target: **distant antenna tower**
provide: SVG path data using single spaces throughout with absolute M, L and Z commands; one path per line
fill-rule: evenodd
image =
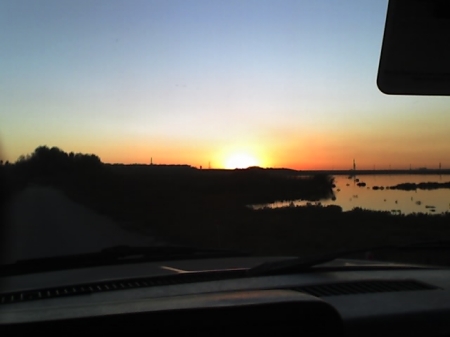
M 353 159 L 353 171 L 356 171 L 356 166 L 355 159 Z
M 153 165 L 152 156 L 151 159 L 150 165 Z
M 439 163 L 439 170 L 441 170 L 441 163 Z

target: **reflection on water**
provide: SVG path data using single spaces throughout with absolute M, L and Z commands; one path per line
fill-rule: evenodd
M 354 178 L 350 178 L 346 176 L 335 176 L 335 200 L 321 200 L 320 204 L 325 205 L 340 205 L 345 212 L 357 207 L 366 209 L 388 211 L 395 213 L 409 214 L 412 213 L 421 213 L 436 214 L 450 211 L 450 189 L 423 190 L 419 189 L 411 191 L 393 190 L 386 188 L 403 183 L 437 182 L 441 183 L 450 181 L 450 175 L 362 175 Z M 318 204 L 318 202 L 311 202 L 303 200 L 276 202 L 270 204 L 254 206 L 256 208 L 267 206 L 274 207 L 304 206 L 308 204 Z

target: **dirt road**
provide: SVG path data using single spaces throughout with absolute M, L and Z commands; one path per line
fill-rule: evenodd
M 61 191 L 48 187 L 32 186 L 13 197 L 8 207 L 8 215 L 6 223 L 5 238 L 3 242 L 4 253 L 2 259 L 2 263 L 9 263 L 19 259 L 25 259 L 91 252 L 115 245 L 161 245 L 153 237 L 127 231 L 121 228 L 111 220 L 69 200 Z

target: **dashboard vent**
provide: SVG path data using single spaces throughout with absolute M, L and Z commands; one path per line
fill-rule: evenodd
M 366 280 L 368 281 L 347 282 L 343 283 L 327 284 L 296 287 L 290 289 L 300 292 L 309 294 L 318 297 L 322 297 L 346 295 L 373 293 L 398 292 L 403 291 L 412 291 L 431 290 L 440 289 L 434 286 L 412 280 Z
M 174 275 L 146 278 L 131 279 L 118 281 L 103 282 L 61 287 L 49 288 L 33 291 L 29 291 L 5 293 L 0 293 L 0 305 L 28 301 L 54 298 L 71 296 L 86 295 L 94 293 L 112 291 L 131 289 L 135 288 L 172 285 L 222 280 L 238 278 L 245 276 L 245 270 L 236 270 L 234 271 L 222 271 L 202 273 L 190 273 Z
M 162 286 L 193 283 L 241 278 L 246 276 L 245 270 L 236 270 L 234 271 L 224 271 L 201 273 L 190 273 L 157 277 L 132 279 L 116 281 L 93 283 L 88 284 L 42 289 L 41 290 L 17 292 L 5 293 L 0 293 L 0 305 L 15 303 L 20 302 L 71 296 L 86 295 L 102 292 L 106 292 L 147 287 Z M 328 284 L 305 286 L 290 288 L 289 289 L 319 297 L 372 293 L 431 290 L 440 288 L 412 280 L 371 280 L 364 281 Z

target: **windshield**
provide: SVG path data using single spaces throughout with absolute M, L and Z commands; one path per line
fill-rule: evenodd
M 254 255 L 300 256 L 381 245 L 403 244 L 420 240 L 450 239 L 449 223 L 450 195 L 450 121 L 448 97 L 391 96 L 381 93 L 376 84 L 388 1 L 332 0 L 311 1 L 301 0 L 167 0 L 29 1 L 17 0 L 0 3 L 1 76 L 0 115 L 3 262 L 94 252 L 113 246 L 175 246 L 244 251 Z M 408 254 L 408 258 L 421 263 L 440 263 L 437 252 Z M 386 255 L 379 258 L 396 259 L 403 256 Z

